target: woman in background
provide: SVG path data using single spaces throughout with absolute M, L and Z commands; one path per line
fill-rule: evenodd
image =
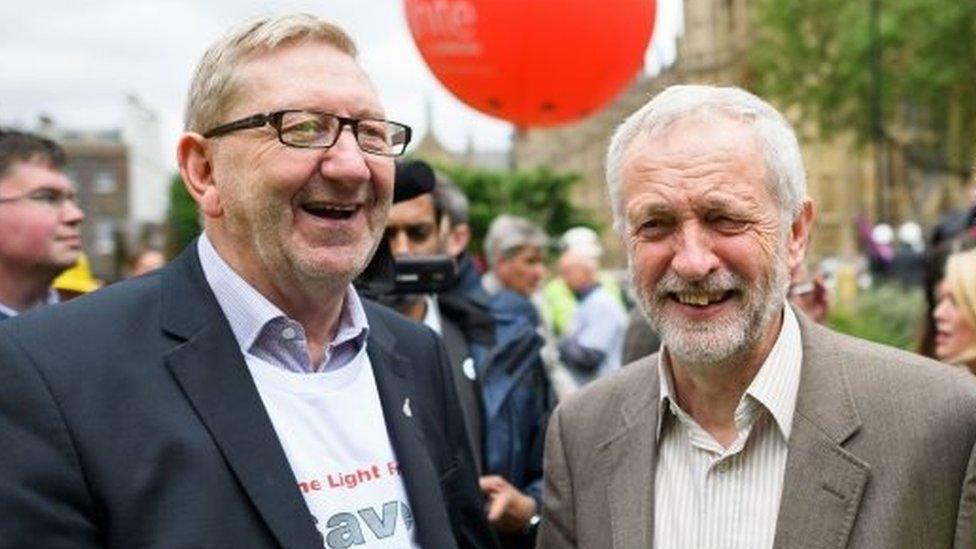
M 946 263 L 945 274 L 936 290 L 936 306 L 932 314 L 935 327 L 935 346 L 934 351 L 937 358 L 946 362 L 965 366 L 976 375 L 976 249 L 951 254 Z

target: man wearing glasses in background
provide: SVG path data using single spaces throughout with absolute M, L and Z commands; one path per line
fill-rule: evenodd
M 489 547 L 493 545 L 444 351 L 433 332 L 359 298 L 350 283 L 370 260 L 384 230 L 392 198 L 394 157 L 404 153 L 411 129 L 386 119 L 372 84 L 355 60 L 355 44 L 340 28 L 309 15 L 289 15 L 254 20 L 231 31 L 207 50 L 193 78 L 178 156 L 182 178 L 204 217 L 204 235 L 165 268 L 68 304 L 55 313 L 14 320 L 0 328 L 0 436 L 13 451 L 0 451 L 0 548 L 187 547 Z
M 57 293 L 51 289 L 51 283 L 58 275 L 76 262 L 81 251 L 80 224 L 85 216 L 75 202 L 72 183 L 61 171 L 66 157 L 60 146 L 45 138 L 27 133 L 0 129 L 0 320 L 15 316 L 21 312 L 57 301 Z

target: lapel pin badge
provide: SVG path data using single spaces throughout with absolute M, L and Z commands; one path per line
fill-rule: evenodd
M 475 381 L 477 377 L 473 357 L 467 357 L 462 364 L 462 370 L 466 377 L 472 381 Z
M 412 415 L 412 410 L 410 404 L 410 399 L 408 396 L 404 401 L 402 411 L 405 416 L 412 418 L 413 414 Z

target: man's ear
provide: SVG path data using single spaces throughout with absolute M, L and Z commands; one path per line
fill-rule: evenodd
M 182 134 L 178 142 L 177 152 L 179 169 L 185 187 L 189 194 L 197 204 L 204 217 L 215 218 L 222 215 L 222 206 L 218 190 L 214 181 L 210 149 L 205 138 L 193 131 Z
M 808 197 L 804 199 L 800 213 L 793 219 L 788 237 L 787 248 L 787 253 L 788 265 L 791 272 L 795 270 L 804 261 L 809 244 L 810 232 L 815 215 L 814 205 L 812 199 Z
M 471 233 L 470 226 L 466 223 L 460 223 L 449 228 L 447 239 L 447 253 L 452 257 L 456 257 L 462 253 L 467 247 L 470 241 Z M 445 218 L 444 224 L 450 227 L 449 220 Z

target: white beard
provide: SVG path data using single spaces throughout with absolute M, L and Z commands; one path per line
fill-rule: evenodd
M 638 303 L 649 323 L 656 329 L 672 359 L 682 364 L 717 367 L 734 357 L 748 355 L 762 338 L 776 314 L 781 311 L 789 285 L 789 274 L 785 259 L 785 247 L 781 245 L 773 258 L 772 268 L 752 288 L 739 276 L 727 270 L 718 271 L 699 281 L 686 281 L 670 270 L 659 280 L 654 288 L 645 288 L 631 263 L 631 274 L 638 297 Z M 740 304 L 719 319 L 709 322 L 692 322 L 679 315 L 667 315 L 667 307 L 671 299 L 667 294 L 683 291 L 700 291 L 707 292 L 737 290 Z

